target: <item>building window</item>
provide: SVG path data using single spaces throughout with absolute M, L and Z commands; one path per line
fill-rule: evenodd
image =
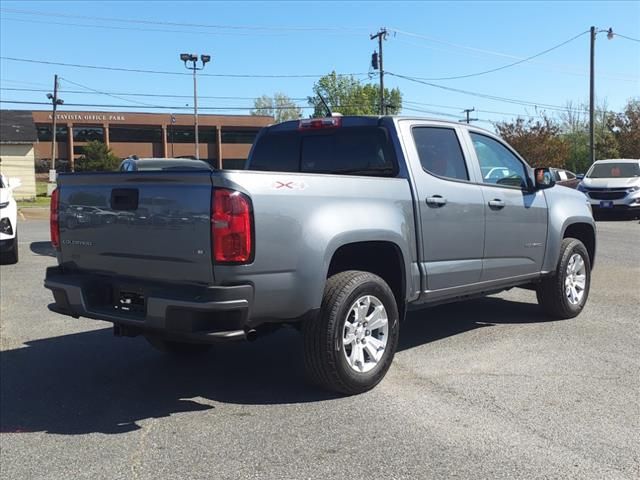
M 226 169 L 242 170 L 245 169 L 245 165 L 247 161 L 246 159 L 223 159 L 223 168 Z
M 135 143 L 158 143 L 162 142 L 162 130 L 160 127 L 148 126 L 110 126 L 109 131 L 109 142 Z
M 190 143 L 195 144 L 195 131 L 194 127 L 182 126 L 169 126 L 167 130 L 167 142 L 172 143 Z M 203 144 L 205 143 L 212 144 L 216 143 L 216 130 L 212 127 L 199 127 L 198 131 L 199 133 L 199 143 Z
M 74 141 L 80 142 L 99 141 L 104 142 L 104 128 L 100 126 L 74 126 L 73 137 Z
M 73 147 L 73 151 L 74 155 L 83 155 L 85 152 L 85 148 L 84 146 L 74 145 Z
M 38 141 L 43 142 L 52 141 L 52 124 L 36 124 L 37 135 Z M 56 126 L 56 141 L 62 142 L 66 142 L 68 139 L 68 130 L 66 126 Z
M 223 128 L 221 135 L 222 139 L 222 143 L 233 144 L 253 144 L 254 141 L 260 129 L 227 129 Z

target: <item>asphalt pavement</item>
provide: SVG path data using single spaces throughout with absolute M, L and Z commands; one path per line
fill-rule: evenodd
M 385 380 L 369 393 L 343 399 L 306 385 L 303 376 L 301 340 L 296 331 L 286 329 L 252 343 L 223 345 L 209 355 L 180 361 L 156 352 L 141 338 L 115 338 L 108 323 L 65 317 L 47 311 L 52 294 L 42 286 L 45 268 L 56 263 L 48 241 L 48 222 L 27 217 L 20 225 L 20 264 L 0 266 L 0 478 L 5 479 L 465 479 L 637 479 L 640 474 L 640 228 L 637 221 L 598 222 L 598 253 L 588 305 L 577 319 L 552 322 L 539 311 L 534 292 L 516 289 L 483 299 L 416 312 L 402 325 L 399 351 Z

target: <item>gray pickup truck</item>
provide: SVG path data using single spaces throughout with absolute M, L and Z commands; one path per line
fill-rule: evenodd
M 541 307 L 556 319 L 578 316 L 587 301 L 596 248 L 596 231 L 590 207 L 582 193 L 554 184 L 548 169 L 533 169 L 499 137 L 473 126 L 414 118 L 386 117 L 331 117 L 287 122 L 262 129 L 251 151 L 245 171 L 199 169 L 61 175 L 51 203 L 51 235 L 60 265 L 47 269 L 45 284 L 56 300 L 48 307 L 57 313 L 113 322 L 115 335 L 144 335 L 154 347 L 173 353 L 202 351 L 216 341 L 255 338 L 284 324 L 298 327 L 303 335 L 305 368 L 310 380 L 326 388 L 349 395 L 373 388 L 388 371 L 396 349 L 400 324 L 408 310 L 495 293 L 516 286 L 535 289 Z

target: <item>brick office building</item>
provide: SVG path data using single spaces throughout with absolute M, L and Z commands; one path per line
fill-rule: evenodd
M 84 144 L 92 140 L 99 140 L 108 145 L 117 156 L 124 158 L 134 154 L 140 157 L 195 157 L 195 132 L 193 114 L 168 114 L 97 112 L 57 112 L 57 169 L 67 170 L 82 153 Z M 200 158 L 216 165 L 221 158 L 223 168 L 242 168 L 254 139 L 260 129 L 273 122 L 273 117 L 240 115 L 204 115 L 199 115 L 199 148 Z M 51 159 L 52 115 L 51 111 L 32 111 L 38 139 L 35 145 L 35 159 L 38 164 L 48 163 Z

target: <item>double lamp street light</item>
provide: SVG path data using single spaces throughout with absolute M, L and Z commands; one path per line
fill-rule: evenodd
M 197 97 L 197 78 L 196 74 L 198 70 L 203 70 L 205 66 L 211 59 L 211 55 L 200 55 L 201 67 L 198 67 L 198 54 L 192 54 L 182 53 L 179 60 L 183 61 L 186 68 L 193 71 L 194 99 L 194 118 L 195 140 L 195 157 L 198 161 L 200 159 L 199 152 L 199 143 Z M 191 61 L 191 65 L 187 64 Z

